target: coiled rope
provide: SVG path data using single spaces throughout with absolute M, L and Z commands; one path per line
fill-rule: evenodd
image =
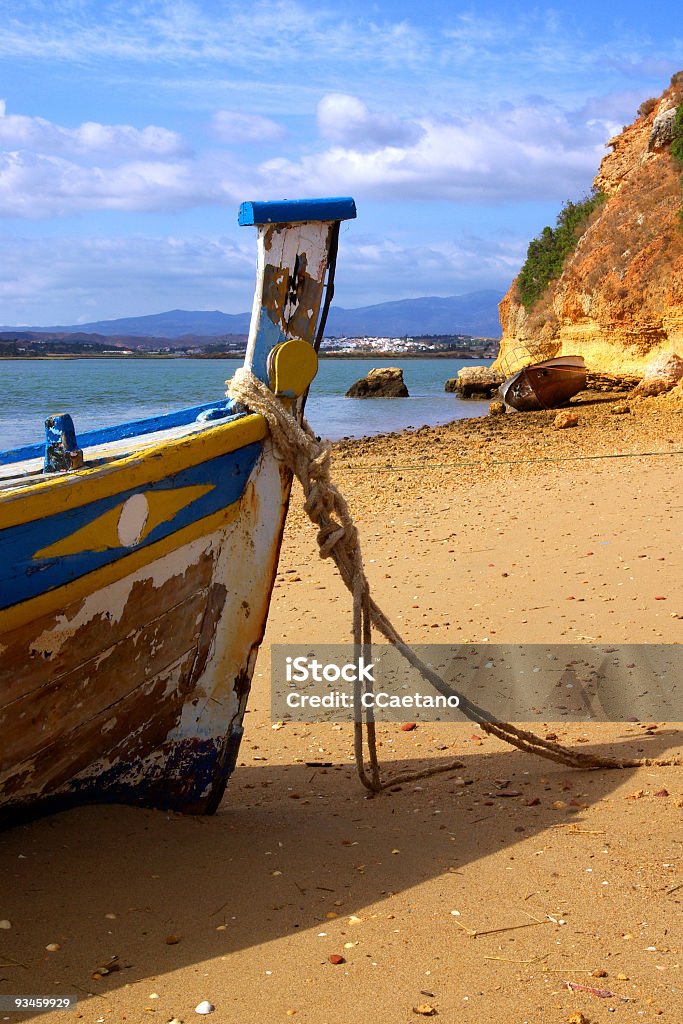
M 317 541 L 321 558 L 333 558 L 343 581 L 353 596 L 353 637 L 355 646 L 369 652 L 372 627 L 376 628 L 437 691 L 447 696 L 456 695 L 434 670 L 422 661 L 403 639 L 371 596 L 364 568 L 358 532 L 345 499 L 331 479 L 330 471 L 331 445 L 318 441 L 305 419 L 300 426 L 286 404 L 280 401 L 268 387 L 246 369 L 238 369 L 228 384 L 228 396 L 265 418 L 275 447 L 303 488 L 305 513 L 318 528 Z M 653 759 L 619 759 L 571 749 L 510 724 L 492 721 L 486 712 L 463 696 L 458 695 L 460 710 L 484 731 L 524 751 L 579 769 L 679 765 L 681 758 Z M 462 761 L 455 761 L 382 779 L 377 753 L 375 725 L 371 713 L 366 712 L 365 728 L 368 756 L 367 769 L 363 747 L 363 722 L 354 722 L 354 754 L 357 774 L 362 784 L 374 794 L 389 787 L 462 767 Z M 356 681 L 355 706 L 360 707 L 361 685 Z

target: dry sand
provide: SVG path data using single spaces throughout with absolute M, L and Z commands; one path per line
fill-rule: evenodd
M 349 601 L 329 562 L 320 562 L 295 489 L 264 648 L 258 663 L 239 766 L 218 815 L 208 820 L 128 808 L 83 808 L 9 831 L 0 838 L 0 915 L 12 928 L 0 931 L 0 992 L 76 993 L 79 1011 L 42 1017 L 46 1021 L 124 1022 L 199 1020 L 194 1007 L 206 998 L 217 1007 L 210 1020 L 244 1024 L 291 1020 L 307 1024 L 404 1024 L 422 1019 L 418 1006 L 445 1022 L 508 1024 L 559 1022 L 682 1023 L 683 768 L 578 772 L 520 753 L 468 726 L 422 724 L 409 733 L 392 724 L 380 727 L 381 758 L 389 769 L 460 756 L 463 768 L 370 800 L 352 775 L 350 727 L 290 724 L 274 730 L 269 711 L 269 643 L 339 641 L 349 638 Z M 602 399 L 580 405 L 580 427 L 555 432 L 551 413 L 521 415 L 338 445 L 334 472 L 358 520 L 373 593 L 410 642 L 680 642 L 683 629 L 680 481 L 683 415 L 671 402 L 647 401 L 618 417 Z M 540 729 L 592 752 L 659 757 L 682 751 L 676 726 L 564 724 Z M 565 981 L 613 993 L 607 997 L 565 987 Z M 92 977 L 106 963 L 113 972 Z M 500 800 L 506 789 L 522 795 Z

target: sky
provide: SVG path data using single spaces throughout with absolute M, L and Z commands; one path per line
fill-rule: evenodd
M 450 296 L 490 287 L 504 292 L 522 264 L 529 241 L 546 224 L 552 224 L 562 203 L 588 193 L 608 139 L 632 121 L 642 100 L 662 93 L 673 72 L 683 68 L 683 23 L 678 2 L 559 0 L 551 6 L 502 0 L 386 0 L 249 0 L 0 0 L 0 325 L 55 325 L 154 313 L 173 308 L 242 312 L 251 308 L 255 263 L 255 229 L 237 227 L 237 207 L 244 200 L 353 195 L 359 219 L 342 225 L 335 302 L 344 308 L 425 295 Z

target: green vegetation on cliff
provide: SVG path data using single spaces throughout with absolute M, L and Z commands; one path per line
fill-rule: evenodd
M 534 238 L 529 245 L 526 260 L 519 274 L 518 281 L 519 294 L 525 308 L 528 312 L 537 300 L 541 297 L 550 281 L 560 276 L 567 255 L 573 251 L 587 226 L 590 215 L 606 198 L 602 192 L 594 190 L 580 202 L 567 201 L 558 215 L 555 228 L 546 226 L 538 237 Z
M 683 103 L 678 106 L 674 120 L 672 134 L 671 155 L 679 166 L 683 169 Z M 683 206 L 680 207 L 679 214 L 679 225 L 683 231 Z M 683 187 L 683 175 L 681 178 L 681 184 Z
M 674 158 L 683 169 L 683 103 L 678 106 L 673 124 L 671 152 Z

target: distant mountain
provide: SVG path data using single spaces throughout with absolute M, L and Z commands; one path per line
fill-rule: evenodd
M 328 320 L 326 334 L 336 336 L 402 336 L 408 334 L 459 334 L 489 337 L 500 337 L 500 325 L 497 306 L 502 297 L 501 293 L 491 290 L 482 290 L 457 296 L 445 297 L 425 297 L 388 302 L 354 309 L 348 309 L 332 306 Z
M 502 294 L 492 290 L 484 290 L 451 297 L 426 297 L 388 302 L 352 309 L 332 306 L 325 333 L 334 336 L 390 336 L 442 334 L 497 337 L 501 334 L 497 306 Z M 96 334 L 104 337 L 178 340 L 185 338 L 207 338 L 248 334 L 250 313 L 228 314 L 218 311 L 191 311 L 175 309 L 163 313 L 78 324 L 43 327 L 23 327 L 15 330 L 56 334 Z M 3 332 L 11 331 L 15 328 L 2 327 Z
M 157 314 L 100 321 L 68 326 L 58 326 L 29 329 L 53 333 L 79 333 L 98 334 L 105 337 L 124 336 L 129 338 L 134 337 L 175 339 L 190 335 L 201 337 L 213 337 L 229 334 L 244 334 L 248 332 L 251 313 L 237 314 L 227 314 L 220 311 L 190 311 L 177 309 Z

